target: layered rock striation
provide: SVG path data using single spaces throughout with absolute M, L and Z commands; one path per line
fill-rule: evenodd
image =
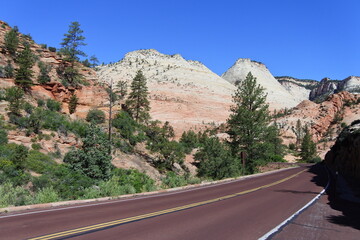
M 174 127 L 176 135 L 179 136 L 183 131 L 191 128 L 196 129 L 211 125 L 217 125 L 222 123 L 227 120 L 235 86 L 218 76 L 201 63 L 197 61 L 185 60 L 180 54 L 170 55 L 163 54 L 153 49 L 133 51 L 129 53 L 119 62 L 112 64 L 99 66 L 97 72 L 101 81 L 108 83 L 112 80 L 115 86 L 118 81 L 126 81 L 129 87 L 137 71 L 141 70 L 146 78 L 151 106 L 151 113 L 152 118 L 162 121 L 169 121 Z

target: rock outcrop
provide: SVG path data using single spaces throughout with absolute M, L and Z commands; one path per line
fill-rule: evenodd
M 317 86 L 319 82 L 314 80 L 297 79 L 292 77 L 284 76 L 280 77 L 275 77 L 276 81 L 277 79 L 281 85 L 293 96 L 300 102 L 304 100 L 308 100 L 311 90 Z
M 360 95 L 355 95 L 344 91 L 336 94 L 330 95 L 327 100 L 319 104 L 308 100 L 302 102 L 288 113 L 281 117 L 276 119 L 277 124 L 280 126 L 284 143 L 287 144 L 296 142 L 296 136 L 294 131 L 298 120 L 300 120 L 303 127 L 306 125 L 308 126 L 315 142 L 323 142 L 317 146 L 322 155 L 326 153 L 331 145 L 333 144 L 337 135 L 342 128 L 342 125 L 348 125 L 359 117 L 360 111 L 360 105 L 359 101 Z
M 353 93 L 360 94 L 360 77 L 352 76 L 350 76 L 339 83 L 339 89 L 345 91 L 349 91 L 347 92 Z
M 241 59 L 241 58 L 236 61 L 234 65 L 225 72 L 221 77 L 235 85 L 239 83 L 244 80 L 250 71 L 257 79 L 258 84 L 265 88 L 265 90 L 267 93 L 267 101 L 272 109 L 288 108 L 295 107 L 301 100 L 291 95 L 273 76 L 264 64 L 247 59 Z
M 151 118 L 163 121 L 168 121 L 174 127 L 176 136 L 180 136 L 183 131 L 191 128 L 196 129 L 202 128 L 211 125 L 217 125 L 223 123 L 228 118 L 230 105 L 232 104 L 232 95 L 235 89 L 235 86 L 226 81 L 211 71 L 201 63 L 196 61 L 186 60 L 178 54 L 172 55 L 166 55 L 152 49 L 129 52 L 121 61 L 116 63 L 107 65 L 99 66 L 97 72 L 101 81 L 108 83 L 113 80 L 114 86 L 120 80 L 128 82 L 129 87 L 137 71 L 141 70 L 146 78 L 148 87 L 151 106 Z
M 340 82 L 335 80 L 330 80 L 329 78 L 325 78 L 321 80 L 317 87 L 312 90 L 311 90 L 309 98 L 310 100 L 314 100 L 322 96 L 326 97 L 325 98 L 329 95 L 332 94 L 338 89 L 339 85 Z
M 325 163 L 334 171 L 336 171 L 343 176 L 354 179 L 359 183 L 360 179 L 360 119 L 353 122 L 350 126 L 345 128 L 340 134 L 336 141 L 335 145 L 331 149 L 326 155 L 325 159 Z

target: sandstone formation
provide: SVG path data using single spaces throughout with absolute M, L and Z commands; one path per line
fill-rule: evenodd
M 299 98 L 292 96 L 273 76 L 264 64 L 248 59 L 241 59 L 241 58 L 236 61 L 234 65 L 225 72 L 221 77 L 235 85 L 239 83 L 244 80 L 250 71 L 257 79 L 258 84 L 265 88 L 267 95 L 267 101 L 269 104 L 271 109 L 289 108 L 294 107 L 300 102 Z
M 308 80 L 298 79 L 291 77 L 284 76 L 282 77 L 275 77 L 286 90 L 300 102 L 304 100 L 308 100 L 309 99 L 310 91 L 318 85 L 318 81 L 312 80 Z
M 352 76 L 349 77 L 340 82 L 339 87 L 339 89 L 353 93 L 360 94 L 360 77 Z
M 211 125 L 217 125 L 223 123 L 227 118 L 229 114 L 229 109 L 232 102 L 232 97 L 235 87 L 211 71 L 201 63 L 196 61 L 186 60 L 178 54 L 172 55 L 166 55 L 152 49 L 129 52 L 120 62 L 112 64 L 99 66 L 97 72 L 101 81 L 109 83 L 112 78 L 114 85 L 120 80 L 128 82 L 129 87 L 137 71 L 141 69 L 147 80 L 147 84 L 150 93 L 151 111 L 150 113 L 152 118 L 162 121 L 169 121 L 174 128 L 177 136 L 181 135 L 182 132 L 191 128 L 198 129 Z
M 312 90 L 311 90 L 309 98 L 310 100 L 314 100 L 322 96 L 327 96 L 334 93 L 338 88 L 339 84 L 339 81 L 334 81 L 329 79 L 329 78 L 325 78 L 321 80 L 317 87 Z
M 348 125 L 359 117 L 360 111 L 360 103 L 359 101 L 360 95 L 355 95 L 344 91 L 336 94 L 330 95 L 327 100 L 319 104 L 308 100 L 305 100 L 293 109 L 291 109 L 289 113 L 275 120 L 281 129 L 283 139 L 285 144 L 294 143 L 296 142 L 295 127 L 298 120 L 300 120 L 304 128 L 305 124 L 309 127 L 315 142 L 322 142 L 322 144 L 318 144 L 318 149 L 322 154 L 326 153 L 328 149 L 333 143 L 337 135 L 342 128 L 342 125 Z
M 357 184 L 359 184 L 360 178 L 360 119 L 355 121 L 348 127 L 343 130 L 337 139 L 335 145 L 331 149 L 326 155 L 325 159 L 325 163 L 335 172 L 336 171 L 343 176 L 357 180 Z

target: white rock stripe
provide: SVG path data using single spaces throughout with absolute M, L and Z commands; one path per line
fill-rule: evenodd
M 282 222 L 274 228 L 264 235 L 257 240 L 265 240 L 269 238 L 271 236 L 276 233 L 282 228 L 289 223 L 296 217 L 310 206 L 321 197 L 328 188 L 330 183 L 329 172 L 328 175 L 328 181 L 326 186 L 320 193 L 304 206 L 288 218 Z

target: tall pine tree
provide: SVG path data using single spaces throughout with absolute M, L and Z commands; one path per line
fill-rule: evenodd
M 150 112 L 150 104 L 147 98 L 148 98 L 148 89 L 146 83 L 146 79 L 141 70 L 139 70 L 133 80 L 131 84 L 131 91 L 125 104 L 127 106 L 128 110 L 128 111 L 134 120 L 139 123 L 148 122 L 146 121 L 150 119 L 149 110 Z
M 231 107 L 231 112 L 229 119 L 227 120 L 228 126 L 228 133 L 230 137 L 230 145 L 234 155 L 240 157 L 242 160 L 243 169 L 251 173 L 255 170 L 257 158 L 263 154 L 261 144 L 264 142 L 268 132 L 268 126 L 271 118 L 269 113 L 268 106 L 266 103 L 266 95 L 264 91 L 264 88 L 257 84 L 256 78 L 249 72 L 245 80 L 240 83 L 233 97 L 233 101 L 235 105 Z
M 65 38 L 61 44 L 62 48 L 61 47 L 60 52 L 64 57 L 67 62 L 62 63 L 57 70 L 60 77 L 66 82 L 63 83 L 69 84 L 73 86 L 77 86 L 81 80 L 81 76 L 78 71 L 75 67 L 75 62 L 80 60 L 78 56 L 87 56 L 79 47 L 87 45 L 84 43 L 85 37 L 81 34 L 84 32 L 80 28 L 80 24 L 77 22 L 71 22 L 69 28 L 68 33 L 64 34 Z
M 15 82 L 16 84 L 25 90 L 29 90 L 29 88 L 33 85 L 32 76 L 33 78 L 33 73 L 32 68 L 34 64 L 35 60 L 34 61 L 34 56 L 31 51 L 30 47 L 28 44 L 24 44 L 24 50 L 20 52 L 20 53 L 16 60 L 20 68 L 16 69 Z

